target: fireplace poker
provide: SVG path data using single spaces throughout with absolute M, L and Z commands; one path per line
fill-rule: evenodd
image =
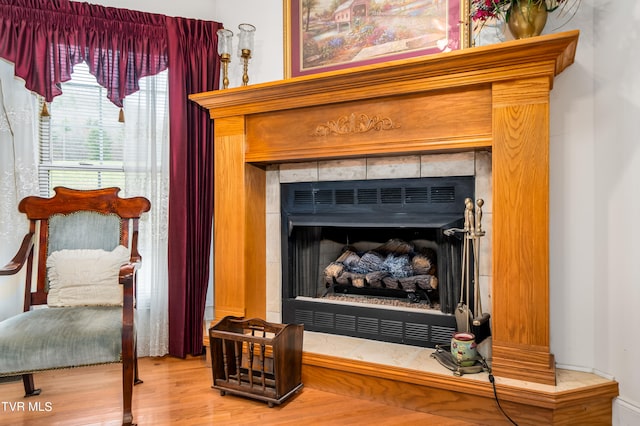
M 473 236 L 472 240 L 474 259 L 474 296 L 475 302 L 474 311 L 475 315 L 472 321 L 472 328 L 473 332 L 476 336 L 476 342 L 479 343 L 490 335 L 490 331 L 489 324 L 490 314 L 482 311 L 479 276 L 480 262 L 480 238 L 486 234 L 482 229 L 482 207 L 484 204 L 484 199 L 478 199 L 476 203 L 477 204 L 475 228 L 473 231 Z
M 474 223 L 473 200 L 470 198 L 465 198 L 464 226 L 462 230 L 463 234 L 463 244 L 461 280 L 460 299 L 455 314 L 458 331 L 464 331 L 469 332 L 472 315 L 469 309 L 468 305 L 470 298 L 470 271 L 469 267 L 470 259 L 470 247 L 469 242 L 473 233 L 475 228 Z

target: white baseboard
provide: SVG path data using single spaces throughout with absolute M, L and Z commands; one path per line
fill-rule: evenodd
M 556 363 L 556 367 L 559 369 L 569 370 L 595 374 L 599 376 L 608 380 L 615 380 L 615 377 L 605 372 L 592 368 L 572 365 L 562 364 Z
M 640 425 L 640 407 L 624 400 L 620 398 L 616 398 L 613 403 L 613 413 L 612 426 L 633 426 Z

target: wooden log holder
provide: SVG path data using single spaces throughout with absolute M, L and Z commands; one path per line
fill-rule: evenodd
M 241 317 L 226 316 L 209 329 L 209 335 L 213 380 L 212 388 L 219 390 L 221 395 L 229 393 L 267 402 L 270 408 L 283 402 L 302 388 L 301 378 L 303 330 L 303 325 L 269 323 L 260 319 L 245 319 Z

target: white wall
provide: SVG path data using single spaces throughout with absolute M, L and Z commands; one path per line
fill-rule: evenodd
M 595 230 L 595 213 L 592 205 L 594 181 L 594 117 L 593 76 L 594 52 L 592 24 L 594 10 L 584 2 L 578 13 L 563 29 L 581 29 L 575 63 L 556 78 L 551 94 L 550 107 L 551 122 L 550 153 L 550 296 L 551 348 L 561 366 L 590 370 L 595 367 L 595 348 L 597 342 L 594 334 L 596 283 L 594 264 Z M 545 31 L 555 26 L 553 21 L 546 26 Z
M 638 220 L 640 216 L 640 141 L 640 56 L 636 53 L 639 40 L 640 6 L 638 2 L 608 0 L 594 2 L 593 38 L 596 52 L 591 95 L 594 99 L 594 128 L 593 164 L 594 186 L 590 201 L 597 226 L 591 229 L 595 236 L 593 273 L 595 281 L 594 291 L 597 310 L 593 329 L 600 340 L 595 347 L 595 367 L 611 374 L 619 381 L 621 398 L 626 402 L 618 407 L 619 424 L 640 424 L 640 372 L 637 367 L 640 340 L 629 335 L 640 327 L 640 285 L 636 267 L 640 257 L 640 247 L 635 239 L 640 231 Z M 622 2 L 628 7 L 620 7 Z M 633 421 L 629 414 L 634 413 Z
M 283 78 L 283 19 L 282 0 L 214 0 L 213 8 L 215 12 L 216 20 L 223 23 L 226 28 L 234 32 L 233 47 L 237 49 L 238 24 L 247 22 L 256 26 L 254 53 L 249 63 L 249 84 L 279 80 Z M 236 87 L 241 85 L 242 68 L 241 61 L 237 56 L 233 56 L 229 69 L 230 87 Z
M 637 53 L 640 22 L 640 4 L 632 1 L 583 0 L 579 13 L 561 30 L 579 28 L 581 32 L 575 63 L 557 78 L 551 96 L 550 220 L 551 350 L 562 367 L 596 372 L 613 378 L 620 383 L 620 396 L 614 408 L 614 425 L 640 424 L 640 371 L 637 367 L 640 341 L 635 335 L 640 325 L 640 287 L 634 266 L 640 257 L 640 245 L 637 241 L 640 213 L 640 143 L 637 139 L 640 134 L 640 57 Z M 281 79 L 283 74 L 282 0 L 192 0 L 180 2 L 169 0 L 138 0 L 134 7 L 139 10 L 218 21 L 235 32 L 239 23 L 248 21 L 257 27 L 255 49 L 249 72 L 251 84 Z M 132 8 L 131 2 L 123 0 L 102 0 L 95 3 L 110 6 Z M 239 84 L 239 60 L 232 63 L 231 88 Z M 552 16 L 547 32 L 555 27 Z
M 634 241 L 635 232 L 640 232 L 637 220 L 640 215 L 640 200 L 637 194 L 640 180 L 640 147 L 637 136 L 640 132 L 640 57 L 634 53 L 639 40 L 640 4 L 607 0 L 583 0 L 580 10 L 565 28 L 580 28 L 581 34 L 575 63 L 557 78 L 551 97 L 550 236 L 551 347 L 560 366 L 589 371 L 612 377 L 620 383 L 620 396 L 614 407 L 614 424 L 623 425 L 640 424 L 640 374 L 636 366 L 640 340 L 629 337 L 629 332 L 640 327 L 640 310 L 635 307 L 640 301 L 640 290 L 634 264 L 640 257 L 640 247 Z
M 222 22 L 214 13 L 216 8 L 212 4 L 216 0 L 190 0 L 184 1 L 162 0 L 137 0 L 133 2 L 130 0 L 91 0 L 89 3 L 112 7 L 122 8 L 162 14 L 170 16 L 177 16 Z

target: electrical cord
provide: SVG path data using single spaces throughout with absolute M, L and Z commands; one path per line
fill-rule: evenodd
M 498 398 L 494 376 L 492 375 L 490 371 L 489 370 L 488 378 L 492 385 L 494 394 L 495 400 L 500 411 L 513 425 L 518 426 L 516 422 L 507 414 L 501 406 L 500 402 Z

